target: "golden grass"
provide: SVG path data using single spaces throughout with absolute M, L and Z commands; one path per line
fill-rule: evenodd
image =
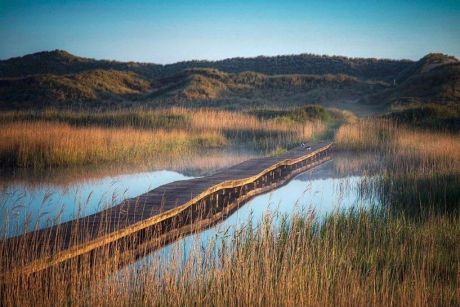
M 226 140 L 221 134 L 214 132 L 189 133 L 185 131 L 174 130 L 170 131 L 159 130 L 153 131 L 138 130 L 130 128 L 123 128 L 115 129 L 92 127 L 88 128 L 80 127 L 73 127 L 67 124 L 44 122 L 28 122 L 24 123 L 10 123 L 1 125 L 0 136 L 0 160 L 7 165 L 15 165 L 21 167 L 64 166 L 79 164 L 87 164 L 103 162 L 127 162 L 145 159 L 154 159 L 160 155 L 183 155 L 201 148 L 207 148 L 221 146 L 226 144 Z
M 338 130 L 335 137 L 335 142 L 338 147 L 342 149 L 353 150 L 360 150 L 379 149 L 383 146 L 389 145 L 388 141 L 390 137 L 396 135 L 397 127 L 391 120 L 381 120 L 373 119 L 371 120 L 360 120 L 355 123 L 343 125 Z
M 203 109 L 193 110 L 175 108 L 166 110 L 148 111 L 86 113 L 65 111 L 23 112 L 11 112 L 0 114 L 3 122 L 0 126 L 0 160 L 4 166 L 27 167 L 41 168 L 51 166 L 62 166 L 116 162 L 147 161 L 153 159 L 161 159 L 199 152 L 204 149 L 227 146 L 244 146 L 250 150 L 266 153 L 278 148 L 286 148 L 310 139 L 326 131 L 326 125 L 318 121 L 308 121 L 301 123 L 289 123 L 272 120 L 263 120 L 251 115 L 233 112 Z
M 226 237 L 225 243 L 216 253 L 211 244 L 203 251 L 198 240 L 190 246 L 190 254 L 184 263 L 184 247 L 173 248 L 166 263 L 154 257 L 142 266 L 128 266 L 118 270 L 122 256 L 114 256 L 108 251 L 100 252 L 96 258 L 83 258 L 79 263 L 72 261 L 63 266 L 53 268 L 49 271 L 29 276 L 17 276 L 13 279 L 2 281 L 2 306 L 54 305 L 178 306 L 207 305 L 220 306 L 251 305 L 294 306 L 348 306 L 352 305 L 393 306 L 453 306 L 459 304 L 460 261 L 458 254 L 460 250 L 460 221 L 459 216 L 433 216 L 422 222 L 408 220 L 403 216 L 384 217 L 379 211 L 353 211 L 348 213 L 337 213 L 322 222 L 317 222 L 308 215 L 298 215 L 289 220 L 273 220 L 274 215 L 268 217 L 253 231 L 249 225 L 243 225 L 240 231 Z M 117 248 L 111 250 L 117 255 Z
M 346 213 L 335 213 L 324 221 L 315 220 L 311 215 L 297 215 L 290 219 L 273 220 L 267 217 L 254 231 L 249 223 L 232 235 L 222 234 L 226 239 L 225 244 L 216 253 L 214 249 L 203 250 L 197 240 L 190 256 L 183 262 L 184 251 L 180 248 L 171 252 L 169 260 L 152 259 L 143 265 L 123 266 L 137 259 L 137 252 L 118 246 L 99 251 L 96 255 L 75 259 L 47 271 L 28 276 L 16 275 L 0 280 L 1 304 L 7 306 L 49 305 L 188 306 L 204 305 L 227 306 L 243 305 L 304 306 L 456 306 L 460 304 L 460 223 L 459 137 L 451 134 L 414 130 L 389 121 L 367 120 L 341 127 L 336 134 L 337 149 L 380 152 L 383 164 L 381 170 L 383 179 L 376 182 L 377 197 L 382 199 L 382 208 L 363 211 L 354 209 Z M 442 207 L 440 211 L 428 211 L 423 216 L 396 210 L 387 210 L 385 199 L 388 195 L 391 206 Z M 0 256 L 4 264 L 14 262 L 14 253 L 0 245 Z M 353 163 L 359 168 L 373 163 L 370 159 L 362 163 Z M 223 133 L 227 124 L 214 123 Z M 30 246 L 18 246 L 27 256 Z
M 402 165 L 410 160 L 424 164 L 418 165 L 417 170 L 438 171 L 451 171 L 460 172 L 460 138 L 458 135 L 442 132 L 415 129 L 398 124 L 393 121 L 384 119 L 373 119 L 371 120 L 361 120 L 354 124 L 348 124 L 339 128 L 335 137 L 335 143 L 338 149 L 353 150 L 375 151 L 384 154 L 391 155 L 396 162 L 399 158 Z
M 168 111 L 174 114 L 191 115 L 190 127 L 193 129 L 204 129 L 227 130 L 251 130 L 274 131 L 281 131 L 286 132 L 297 131 L 301 131 L 304 137 L 309 138 L 316 132 L 326 125 L 320 122 L 305 122 L 301 124 L 291 122 L 279 121 L 275 119 L 270 120 L 262 120 L 254 116 L 246 114 L 220 110 L 204 109 L 191 110 L 176 108 Z
M 398 133 L 395 142 L 397 147 L 407 152 L 415 151 L 423 154 L 426 158 L 433 159 L 440 159 L 452 161 L 456 165 L 460 165 L 460 137 L 450 134 L 431 132 L 428 131 L 422 132 L 410 130 L 404 130 L 403 133 Z
M 302 123 L 287 122 L 279 121 L 275 119 L 261 119 L 256 116 L 251 115 L 241 112 L 234 112 L 222 110 L 201 108 L 197 109 L 193 109 L 174 107 L 165 109 L 151 110 L 136 109 L 123 111 L 115 111 L 93 112 L 94 113 L 51 109 L 42 111 L 12 111 L 0 113 L 0 117 L 3 122 L 30 121 L 56 121 L 85 126 L 90 125 L 94 125 L 114 127 L 131 127 L 149 129 L 156 129 L 161 128 L 165 129 L 208 130 L 226 130 L 237 131 L 256 130 L 280 132 L 280 131 L 289 132 L 296 130 L 305 130 L 307 134 L 311 129 L 318 128 L 325 128 L 324 123 L 313 121 L 306 121 Z M 334 109 L 333 113 L 338 113 Z
M 337 132 L 335 140 L 338 149 L 357 151 L 371 151 L 379 154 L 380 164 L 377 173 L 381 174 L 377 183 L 371 182 L 371 187 L 385 205 L 395 209 L 410 212 L 410 215 L 421 215 L 430 214 L 430 210 L 444 214 L 453 211 L 457 211 L 460 207 L 460 138 L 454 134 L 443 132 L 416 129 L 401 125 L 389 120 L 371 119 L 373 120 L 362 120 L 353 125 L 344 125 Z

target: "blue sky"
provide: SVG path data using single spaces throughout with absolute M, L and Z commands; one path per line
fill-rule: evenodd
M 218 60 L 227 57 L 308 53 L 365 57 L 417 59 L 430 52 L 444 52 L 460 58 L 460 0 L 390 1 L 345 1 L 296 1 L 292 0 L 276 1 L 229 1 L 174 1 L 103 1 L 99 0 L 87 1 L 46 1 L 0 0 L 0 58 L 4 59 L 44 50 L 63 49 L 80 56 L 110 59 L 162 63 L 170 63 L 183 60 L 198 59 Z

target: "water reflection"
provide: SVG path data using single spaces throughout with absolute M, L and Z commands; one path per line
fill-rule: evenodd
M 272 192 L 255 197 L 222 222 L 196 235 L 191 235 L 157 250 L 147 257 L 138 261 L 135 265 L 148 264 L 153 259 L 160 257 L 162 264 L 176 250 L 182 250 L 181 255 L 186 259 L 190 253 L 191 247 L 198 244 L 205 251 L 210 243 L 229 237 L 238 229 L 250 221 L 255 228 L 265 214 L 291 215 L 300 212 L 306 212 L 320 218 L 336 210 L 343 210 L 354 206 L 375 205 L 375 199 L 363 199 L 359 186 L 364 180 L 368 180 L 378 169 L 379 160 L 372 156 L 361 158 L 354 155 L 342 155 L 314 169 L 298 176 L 285 185 Z M 4 223 L 0 225 L 10 236 L 23 233 L 25 229 L 42 228 L 54 223 L 67 221 L 79 216 L 86 216 L 118 203 L 124 199 L 136 196 L 169 182 L 194 178 L 193 169 L 199 169 L 202 174 L 202 167 L 194 168 L 190 165 L 186 174 L 170 170 L 146 171 L 87 179 L 60 184 L 53 175 L 52 180 L 43 180 L 36 184 L 22 180 L 13 180 L 0 183 L 0 217 Z M 234 164 L 248 158 L 241 155 L 226 160 Z M 208 166 L 207 171 L 213 170 Z
M 36 186 L 52 184 L 62 186 L 67 186 L 80 183 L 81 181 L 101 179 L 105 177 L 140 173 L 164 169 L 178 172 L 188 176 L 203 176 L 212 173 L 216 170 L 234 165 L 260 155 L 242 150 L 212 150 L 196 155 L 190 155 L 179 158 L 162 160 L 155 159 L 138 164 L 106 164 L 86 166 L 60 167 L 45 169 L 0 169 L 0 186 L 12 185 L 20 183 L 29 186 Z
M 180 254 L 184 263 L 192 251 L 197 249 L 209 252 L 210 244 L 215 252 L 227 238 L 231 238 L 233 233 L 245 226 L 250 225 L 255 228 L 262 220 L 267 215 L 285 216 L 289 217 L 295 214 L 310 214 L 314 217 L 320 219 L 336 211 L 348 209 L 352 207 L 365 207 L 377 205 L 379 201 L 375 198 L 364 197 L 359 188 L 363 180 L 370 179 L 357 170 L 351 175 L 347 175 L 340 171 L 337 162 L 343 163 L 343 159 L 330 161 L 308 172 L 301 174 L 285 185 L 269 193 L 255 197 L 222 222 L 197 234 L 189 235 L 158 250 L 147 257 L 138 261 L 134 266 L 152 265 L 160 260 L 160 263 L 169 264 L 174 262 L 171 258 Z M 275 222 L 280 220 L 275 218 Z
M 54 224 L 60 223 L 95 213 L 105 208 L 116 205 L 125 199 L 137 196 L 157 187 L 174 181 L 189 179 L 208 174 L 224 167 L 231 166 L 256 156 L 246 151 L 233 151 L 210 151 L 199 155 L 185 156 L 178 160 L 155 161 L 141 165 L 110 165 L 91 167 L 65 168 L 58 168 L 42 170 L 25 169 L 13 170 L 2 170 L 0 178 L 0 235 L 14 236 L 23 233 L 27 230 L 44 228 Z
M 3 224 L 4 230 L 8 227 L 8 236 L 20 234 L 27 229 L 43 228 L 56 223 L 68 221 L 77 217 L 87 216 L 119 203 L 124 199 L 136 196 L 162 185 L 179 180 L 184 180 L 194 178 L 172 171 L 163 170 L 159 171 L 146 172 L 117 176 L 110 176 L 95 180 L 86 180 L 66 187 L 50 184 L 42 184 L 36 187 L 19 184 L 9 185 L 2 188 L 0 198 L 1 209 L 0 214 L 1 221 L 9 221 L 9 225 Z

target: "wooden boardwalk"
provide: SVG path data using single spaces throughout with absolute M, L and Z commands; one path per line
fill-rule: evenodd
M 164 185 L 139 196 L 124 201 L 118 205 L 89 216 L 6 240 L 0 243 L 5 244 L 7 249 L 19 254 L 14 263 L 2 263 L 1 265 L 9 271 L 19 271 L 29 273 L 39 271 L 56 264 L 108 245 L 123 241 L 131 246 L 141 245 L 143 241 L 182 229 L 185 234 L 192 224 L 205 227 L 233 212 L 238 206 L 256 195 L 267 192 L 285 183 L 295 176 L 329 159 L 331 142 L 319 142 L 305 147 L 298 147 L 279 156 L 253 159 L 219 171 L 213 175 L 189 180 L 178 181 Z

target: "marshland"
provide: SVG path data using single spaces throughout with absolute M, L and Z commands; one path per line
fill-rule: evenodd
M 41 112 L 8 112 L 3 114 L 2 160 L 5 164 L 5 174 L 2 179 L 2 213 L 4 238 L 99 211 L 128 197 L 136 196 L 167 182 L 203 176 L 253 157 L 278 154 L 297 146 L 302 141 L 330 138 L 334 141 L 333 159 L 300 176 L 277 190 L 254 198 L 220 223 L 206 230 L 198 228 L 187 235 L 177 235 L 154 248 L 124 249 L 99 250 L 96 257 L 85 256 L 30 275 L 2 275 L 2 299 L 4 304 L 61 304 L 174 305 L 292 304 L 299 302 L 305 305 L 354 304 L 455 305 L 459 297 L 459 256 L 460 142 L 457 134 L 449 130 L 424 129 L 403 124 L 387 116 L 359 119 L 346 112 L 314 106 L 301 109 L 237 112 L 202 109 L 178 109 L 151 111 L 90 113 L 45 111 Z M 2 247 L 1 253 L 4 265 L 15 253 Z M 16 246 L 25 253 L 33 248 Z
M 309 1 L 75 1 L 8 1 L 0 3 L 0 256 L 0 306 L 460 306 L 460 52 L 460 5 L 454 1 L 331 1 L 316 3 Z

